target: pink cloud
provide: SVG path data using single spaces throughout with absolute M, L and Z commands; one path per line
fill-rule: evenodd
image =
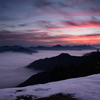
M 16 39 L 17 43 L 19 41 L 25 41 L 23 42 L 27 41 L 26 42 L 30 41 L 37 44 L 37 43 L 40 44 L 38 43 L 42 44 L 41 43 L 48 44 L 52 43 L 50 44 L 54 43 L 52 44 L 56 43 L 55 44 L 57 43 L 68 44 L 66 43 L 71 44 L 96 44 L 100 43 L 100 34 L 92 34 L 88 35 L 90 34 L 85 35 L 71 36 L 66 36 L 68 35 L 64 36 L 51 36 L 50 33 L 44 32 L 39 32 L 35 33 L 31 34 L 33 33 L 29 34 L 30 33 L 22 34 L 24 33 L 17 34 L 13 34 L 9 32 L 7 34 L 7 30 L 6 32 L 0 32 L 0 41 L 12 41 L 10 40 L 15 41 Z
M 63 21 L 59 24 L 60 26 L 54 26 L 54 27 L 46 27 L 46 29 L 64 29 L 64 28 L 67 29 L 67 28 L 90 28 L 90 27 L 97 27 L 97 28 L 100 27 L 100 21 L 77 21 L 77 22 L 72 22 L 72 21 Z M 62 27 L 60 27 L 61 25 L 64 25 Z M 62 24 L 60 25 L 60 24 Z

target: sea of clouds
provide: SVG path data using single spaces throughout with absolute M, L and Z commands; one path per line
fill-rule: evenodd
M 49 51 L 42 50 L 44 51 L 39 51 L 39 53 L 33 53 L 32 55 L 28 54 L 20 53 L 10 52 L 0 53 L 0 88 L 4 88 L 13 87 L 18 85 L 23 82 L 27 79 L 32 75 L 38 73 L 39 71 L 34 70 L 26 68 L 24 67 L 26 66 L 33 62 L 34 61 L 38 59 L 42 59 L 48 57 L 56 56 L 62 53 L 69 53 L 71 55 L 77 56 L 81 56 L 85 54 L 86 53 L 88 53 L 94 50 L 85 50 L 79 51 L 75 50 L 77 51 L 70 50 L 72 51 L 68 50 L 52 51 L 47 50 Z

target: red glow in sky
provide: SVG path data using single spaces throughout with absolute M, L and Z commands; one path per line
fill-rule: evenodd
M 60 44 L 64 45 L 77 44 L 99 44 L 100 42 L 100 1 L 98 0 L 1 0 L 0 7 L 0 45 L 17 45 L 21 43 L 23 45 L 52 45 Z

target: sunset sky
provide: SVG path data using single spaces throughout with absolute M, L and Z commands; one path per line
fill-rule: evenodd
M 0 45 L 20 45 L 29 46 L 34 45 L 32 46 L 41 45 L 54 45 L 59 44 L 63 45 L 84 44 L 100 44 L 100 0 L 0 0 Z

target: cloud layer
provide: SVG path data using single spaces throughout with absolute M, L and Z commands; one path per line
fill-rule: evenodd
M 18 44 L 21 42 L 21 44 L 26 45 L 42 45 L 61 44 L 81 44 L 79 43 L 86 44 L 99 44 L 100 24 L 100 0 L 1 0 L 0 7 L 0 13 L 1 11 L 0 18 L 0 41 L 1 41 L 0 45 L 6 44 L 9 45 L 13 42 L 13 43 Z
M 26 32 L 28 33 L 24 34 L 20 32 L 19 33 L 18 35 L 17 32 L 5 31 L 0 31 L 0 41 L 5 41 L 7 44 L 7 40 L 8 42 L 11 41 L 16 41 L 13 43 L 17 43 L 18 42 L 19 44 L 19 41 L 24 41 L 25 43 L 25 41 L 29 43 L 34 45 L 38 44 L 47 45 L 54 45 L 56 43 L 62 44 L 66 45 L 67 43 L 70 44 L 99 44 L 100 42 L 100 34 L 95 33 L 93 34 L 79 35 L 75 36 L 71 35 L 62 36 L 62 35 L 57 36 L 53 36 L 48 33 L 44 32 L 37 32 L 37 29 L 36 31 L 34 30 L 27 30 Z M 27 32 L 32 32 L 31 34 Z M 22 43 L 23 45 L 25 44 L 23 43 Z M 14 33 L 16 34 L 11 34 Z

